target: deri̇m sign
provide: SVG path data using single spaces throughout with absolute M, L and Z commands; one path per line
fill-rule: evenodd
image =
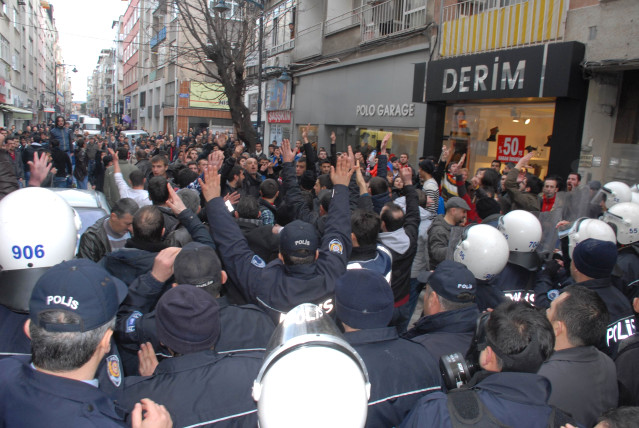
M 512 98 L 570 97 L 575 78 L 580 78 L 578 65 L 583 56 L 584 45 L 574 42 L 568 42 L 497 51 L 487 53 L 454 57 L 431 62 L 427 64 L 425 102 L 457 100 Z

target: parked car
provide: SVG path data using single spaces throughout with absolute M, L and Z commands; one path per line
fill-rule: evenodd
M 79 245 L 79 239 L 82 234 L 99 219 L 110 214 L 110 207 L 106 199 L 105 195 L 101 192 L 93 190 L 87 190 L 63 188 L 49 188 L 64 199 L 74 210 L 78 215 L 81 222 L 81 226 L 78 232 L 78 238 L 76 248 L 76 253 Z

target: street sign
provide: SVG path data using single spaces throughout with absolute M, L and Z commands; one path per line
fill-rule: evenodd
M 498 141 L 497 154 L 496 159 L 505 162 L 517 162 L 524 156 L 526 136 L 502 135 L 498 135 Z

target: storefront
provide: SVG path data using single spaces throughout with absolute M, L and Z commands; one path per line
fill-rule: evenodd
M 331 131 L 337 133 L 337 151 L 345 151 L 349 145 L 355 148 L 367 144 L 375 148 L 388 132 L 392 133 L 389 150 L 395 154 L 408 153 L 410 163 L 416 167 L 418 157 L 422 152 L 421 142 L 424 134 L 425 105 L 413 102 L 412 85 L 415 70 L 414 64 L 420 62 L 428 52 L 425 45 L 418 45 L 402 50 L 337 64 L 295 74 L 294 123 L 292 139 L 300 139 L 304 128 L 310 124 L 308 139 L 319 142 L 318 147 L 329 147 Z
M 489 167 L 493 160 L 516 163 L 528 150 L 535 150 L 537 154 L 530 163 L 535 171 L 530 171 L 542 178 L 551 173 L 564 177 L 571 171 L 578 169 L 587 85 L 582 76 L 580 65 L 585 48 L 581 43 L 569 42 L 544 45 L 450 58 L 430 62 L 427 66 L 425 100 L 427 104 L 424 155 L 439 155 L 444 144 L 450 148 L 455 160 L 466 154 L 466 165 L 472 175 L 477 168 Z M 415 80 L 415 87 L 422 87 L 423 81 Z

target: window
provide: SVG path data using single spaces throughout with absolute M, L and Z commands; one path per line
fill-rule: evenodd
M 15 29 L 18 29 L 18 14 L 16 9 L 14 7 L 13 12 L 13 25 Z
M 175 81 L 168 83 L 165 86 L 165 93 L 164 102 L 165 106 L 170 107 L 174 106 L 175 88 Z
M 140 102 L 139 106 L 141 107 L 145 107 L 146 105 L 146 92 L 141 92 L 140 95 Z
M 16 50 L 15 49 L 12 58 L 12 67 L 14 71 L 20 71 L 20 56 L 18 51 Z
M 4 37 L 0 35 L 0 56 L 8 65 L 11 61 L 11 57 L 10 52 L 9 41 Z

